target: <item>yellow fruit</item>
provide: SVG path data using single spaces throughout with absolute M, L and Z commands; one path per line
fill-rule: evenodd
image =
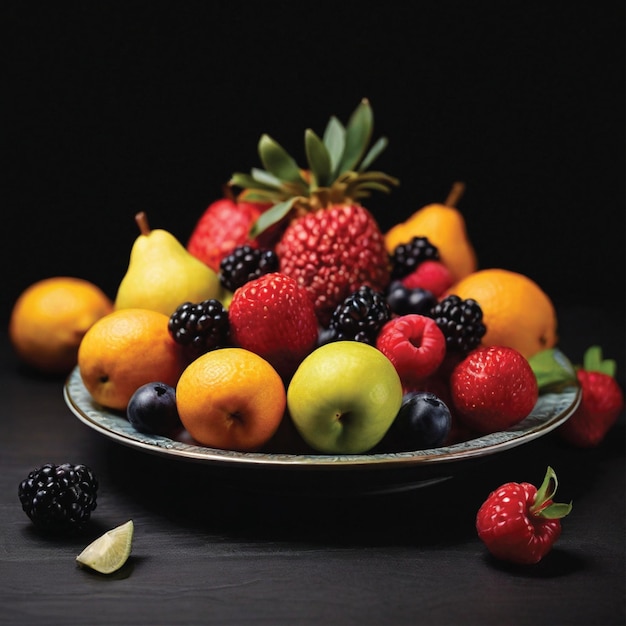
M 541 351 L 554 347 L 557 342 L 557 319 L 555 309 L 550 298 L 533 280 L 522 274 L 503 269 L 494 268 L 481 270 L 471 274 L 451 287 L 448 293 L 457 295 L 463 299 L 471 298 L 477 301 L 483 311 L 483 320 L 487 330 L 482 340 L 484 346 L 498 345 L 512 347 L 528 358 Z
M 120 569 L 127 561 L 131 553 L 134 530 L 133 520 L 129 521 L 108 531 L 90 544 L 76 557 L 76 561 L 82 566 L 88 567 L 100 573 L 110 574 Z
M 114 304 L 100 288 L 88 281 L 78 278 L 62 276 L 44 279 L 29 286 L 18 298 L 13 307 L 9 324 L 9 336 L 16 353 L 21 360 L 30 366 L 46 374 L 66 374 L 76 365 L 78 348 L 85 333 L 96 321 L 112 311 Z
M 460 280 L 477 269 L 477 259 L 475 251 L 467 235 L 465 220 L 455 205 L 464 189 L 463 183 L 455 183 L 449 195 L 444 204 L 429 204 L 418 210 L 405 221 L 392 227 L 385 235 L 385 245 L 391 255 L 397 245 L 408 242 L 414 237 L 418 236 L 427 237 L 430 242 L 438 248 L 441 261 L 445 264 L 453 275 L 455 281 Z
M 211 351 L 199 357 L 188 366 L 180 377 L 176 390 L 177 407 L 180 418 L 187 431 L 199 443 L 209 447 L 242 451 L 257 450 L 269 441 L 278 429 L 286 409 L 286 391 L 282 380 L 276 371 L 266 360 L 254 353 L 242 348 L 223 348 Z
M 128 268 L 119 286 L 115 301 L 115 309 L 142 308 L 158 311 L 169 316 L 184 302 L 198 303 L 204 300 L 221 297 L 222 290 L 217 273 L 197 258 L 191 255 L 171 233 L 162 229 L 151 230 L 145 212 L 140 212 L 135 217 L 141 233 L 135 241 L 131 250 Z
M 121 309 L 111 313 L 97 321 L 85 335 L 79 348 L 78 357 L 79 372 L 86 388 L 96 402 L 105 407 L 124 411 L 132 394 L 143 384 L 157 381 L 175 387 L 185 365 L 181 346 L 174 341 L 168 330 L 169 317 L 162 313 L 146 309 Z

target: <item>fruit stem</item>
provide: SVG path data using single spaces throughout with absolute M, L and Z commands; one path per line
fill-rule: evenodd
M 145 212 L 141 211 L 135 215 L 135 220 L 139 228 L 142 235 L 147 236 L 150 232 L 150 227 L 148 221 L 147 216 Z
M 457 180 L 453 185 L 444 203 L 445 206 L 452 207 L 456 207 L 459 201 L 463 195 L 465 190 L 465 184 Z

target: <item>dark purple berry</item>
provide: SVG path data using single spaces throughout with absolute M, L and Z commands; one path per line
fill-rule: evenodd
M 452 418 L 448 406 L 436 395 L 430 392 L 414 391 L 406 393 L 403 397 L 401 407 L 392 425 L 379 446 L 386 451 L 407 451 L 427 449 L 439 447 L 446 441 L 451 429 Z
M 167 436 L 171 437 L 183 429 L 177 409 L 175 389 L 169 385 L 161 382 L 152 382 L 143 385 L 137 389 L 131 397 L 127 406 L 127 418 L 136 430 L 143 433 Z

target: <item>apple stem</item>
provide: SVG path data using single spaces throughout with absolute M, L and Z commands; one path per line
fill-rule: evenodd
M 147 216 L 145 212 L 141 211 L 135 215 L 135 220 L 139 228 L 142 235 L 147 236 L 151 230 L 148 221 Z
M 456 207 L 456 206 L 463 195 L 465 190 L 465 184 L 457 180 L 453 185 L 444 203 L 445 206 L 452 207 Z

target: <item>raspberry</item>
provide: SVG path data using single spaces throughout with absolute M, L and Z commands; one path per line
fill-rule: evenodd
M 482 310 L 478 303 L 472 299 L 463 300 L 458 295 L 450 295 L 442 300 L 433 307 L 429 314 L 435 321 L 445 336 L 448 350 L 455 351 L 466 354 L 479 345 L 486 332 L 486 327 L 483 322 Z
M 441 261 L 429 260 L 421 263 L 413 272 L 401 279 L 403 284 L 408 288 L 413 289 L 419 288 L 427 290 L 439 297 L 447 291 L 453 284 L 454 280 L 450 271 Z
M 170 317 L 168 324 L 168 330 L 176 342 L 183 346 L 188 358 L 192 359 L 211 350 L 229 345 L 229 324 L 228 313 L 222 304 L 217 299 L 211 299 L 196 303 L 186 302 L 177 307 Z
M 392 266 L 391 279 L 402 278 L 412 273 L 423 261 L 430 260 L 439 260 L 439 250 L 425 237 L 421 236 L 417 236 L 412 238 L 409 242 L 399 245 L 395 248 L 391 257 Z
M 27 477 L 19 484 L 18 495 L 23 509 L 31 520 L 37 527 L 47 531 L 61 532 L 81 529 L 89 521 L 92 511 L 96 508 L 97 500 L 98 481 L 91 469 L 84 465 L 66 463 L 61 465 L 47 464 L 30 472 Z
M 427 316 L 411 314 L 392 319 L 382 328 L 377 339 L 376 347 L 388 357 L 394 365 L 401 379 L 404 388 L 408 388 L 434 373 L 442 363 L 446 353 L 446 343 L 444 335 L 433 320 Z
M 223 287 L 232 292 L 249 281 L 269 273 L 277 271 L 279 267 L 279 261 L 275 251 L 268 249 L 253 248 L 249 245 L 242 245 L 237 247 L 228 255 L 221 260 L 219 277 Z
M 333 313 L 329 324 L 330 336 L 334 340 L 354 340 L 374 345 L 378 334 L 382 326 L 391 318 L 391 310 L 384 296 L 368 286 L 363 286 L 346 298 L 342 304 L 337 307 Z

